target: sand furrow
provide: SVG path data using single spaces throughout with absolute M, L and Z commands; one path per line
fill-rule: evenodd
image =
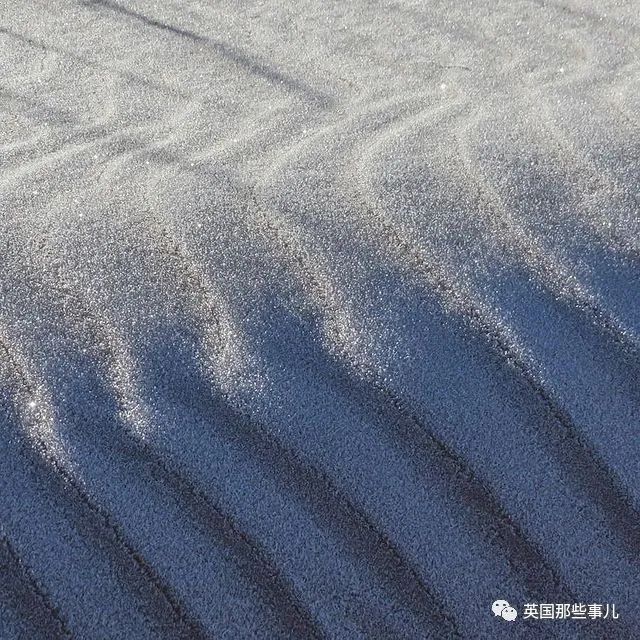
M 536 545 L 527 538 L 489 488 L 478 479 L 466 461 L 435 434 L 409 407 L 406 402 L 387 387 L 376 371 L 358 358 L 349 342 L 348 313 L 343 309 L 336 308 L 336 297 L 328 281 L 320 275 L 321 271 L 311 263 L 308 257 L 288 232 L 277 226 L 272 217 L 267 224 L 282 244 L 294 271 L 302 277 L 322 326 L 328 350 L 336 359 L 338 368 L 344 367 L 347 372 L 347 389 L 362 387 L 366 401 L 376 407 L 376 412 L 383 414 L 396 435 L 407 442 L 411 457 L 427 460 L 430 465 L 438 464 L 456 487 L 457 496 L 482 520 L 482 533 L 505 553 L 518 577 L 532 594 L 553 591 L 560 597 L 568 591 Z M 254 207 L 261 207 L 256 201 Z
M 632 0 L 445 1 L 355 0 L 351 3 L 112 0 L 0 0 L 0 570 L 0 637 L 128 638 L 284 638 L 632 638 L 638 615 L 640 520 L 638 441 L 640 350 L 637 99 L 640 24 Z M 526 602 L 616 603 L 622 618 L 578 621 L 522 619 Z M 490 614 L 495 598 L 508 599 L 519 613 L 512 623 Z
M 38 584 L 32 573 L 13 547 L 10 540 L 3 534 L 0 538 L 0 570 L 1 574 L 0 591 L 3 595 L 3 606 L 16 606 L 21 610 L 21 617 L 31 621 L 39 637 L 57 640 L 62 638 L 69 639 L 73 637 L 64 619 L 47 594 Z
M 42 407 L 44 400 L 33 391 L 32 374 L 28 373 L 23 362 L 19 364 L 11 349 L 3 341 L 2 348 L 5 355 L 4 362 L 8 364 L 9 374 L 19 383 L 15 394 L 16 408 L 20 413 L 23 395 L 28 397 L 24 428 L 27 434 L 21 448 L 26 458 L 42 477 L 55 495 L 72 509 L 75 525 L 92 538 L 99 547 L 103 548 L 122 569 L 127 581 L 130 581 L 132 591 L 150 599 L 152 609 L 159 618 L 163 627 L 171 627 L 177 622 L 178 638 L 186 633 L 195 638 L 205 638 L 209 635 L 202 629 L 197 621 L 190 619 L 169 585 L 165 584 L 155 570 L 127 540 L 120 527 L 106 510 L 89 495 L 68 465 L 56 452 L 56 448 L 49 439 L 39 434 L 40 428 L 29 423 L 41 421 L 41 416 L 48 414 L 52 422 L 54 413 L 51 407 Z M 172 616 L 173 623 L 167 622 L 166 615 Z

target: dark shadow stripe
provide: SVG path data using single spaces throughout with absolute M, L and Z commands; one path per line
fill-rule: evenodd
M 219 40 L 200 35 L 192 31 L 173 26 L 156 19 L 144 15 L 112 0 L 81 0 L 83 5 L 102 7 L 143 23 L 150 27 L 156 28 L 207 46 L 226 59 L 254 76 L 261 78 L 276 86 L 296 94 L 301 94 L 308 100 L 326 108 L 330 107 L 333 103 L 333 99 L 326 94 L 313 88 L 289 75 L 274 68 L 265 62 L 237 47 Z
M 49 596 L 40 586 L 31 571 L 6 536 L 0 532 L 0 598 L 2 605 L 12 607 L 23 621 L 27 622 L 29 626 L 44 640 L 69 640 L 73 637 L 60 611 L 52 602 Z
M 206 419 L 216 426 L 219 434 L 236 443 L 258 460 L 276 481 L 314 510 L 320 526 L 341 537 L 354 556 L 371 567 L 380 581 L 390 593 L 428 626 L 436 624 L 454 637 L 460 637 L 456 622 L 441 599 L 424 582 L 410 562 L 389 538 L 378 528 L 364 511 L 331 480 L 326 472 L 310 464 L 294 450 L 288 448 L 265 426 L 237 407 L 220 391 L 215 395 L 199 372 L 200 368 L 196 363 L 197 379 L 187 384 L 182 377 L 181 397 L 193 399 L 189 405 L 213 416 Z M 161 248 L 167 255 L 177 261 L 180 269 L 185 272 L 190 287 L 195 287 L 188 262 L 177 244 L 172 242 L 163 230 Z M 205 324 L 217 322 L 214 305 L 210 305 L 210 313 L 202 319 Z M 199 290 L 200 295 L 208 296 L 205 290 Z
M 601 511 L 607 520 L 609 527 L 624 544 L 633 562 L 640 562 L 640 512 L 616 473 L 588 442 L 586 442 L 567 411 L 536 382 L 532 381 L 529 386 L 548 416 L 554 424 L 546 424 L 545 432 L 558 464 L 564 467 Z M 557 429 L 555 425 L 560 425 L 561 429 Z
M 598 305 L 585 300 L 566 300 L 561 297 L 560 302 L 564 302 L 565 306 L 573 311 L 575 309 L 570 305 L 573 301 L 579 309 L 586 315 L 590 317 L 591 323 L 600 334 L 610 342 L 620 355 L 622 361 L 637 372 L 640 361 L 640 348 L 635 332 L 627 334 L 621 331 L 619 327 L 615 325 L 610 316 Z
M 554 457 L 574 481 L 578 490 L 582 489 L 590 499 L 606 516 L 611 532 L 620 539 L 627 551 L 637 560 L 640 549 L 640 513 L 615 472 L 580 432 L 569 414 L 537 378 L 530 369 L 503 339 L 498 330 L 488 324 L 478 309 L 468 306 L 462 314 L 467 318 L 469 328 L 486 342 L 497 358 L 499 365 L 516 375 L 522 384 L 526 393 L 536 402 L 553 424 L 546 424 L 542 421 L 547 444 Z
M 293 587 L 281 573 L 277 565 L 258 541 L 240 528 L 231 515 L 222 511 L 220 507 L 183 472 L 176 471 L 169 460 L 146 444 L 135 440 L 126 434 L 126 425 L 122 425 L 122 430 L 117 434 L 110 429 L 109 436 L 103 444 L 145 468 L 156 484 L 160 493 L 172 492 L 176 497 L 181 508 L 185 509 L 192 520 L 214 537 L 218 544 L 232 553 L 237 566 L 247 582 L 256 586 L 263 598 L 276 614 L 279 622 L 287 636 L 312 640 L 326 638 L 325 633 L 297 596 Z
M 610 15 L 602 14 L 583 8 L 575 8 L 566 3 L 555 0 L 528 0 L 529 4 L 534 4 L 543 9 L 552 9 L 554 13 L 569 16 L 580 21 L 584 20 L 590 27 L 603 27 L 607 29 L 615 28 L 623 30 L 629 34 L 640 35 L 640 27 L 633 23 L 627 22 L 611 17 Z
M 91 60 L 60 47 L 55 46 L 33 37 L 24 35 L 8 27 L 0 25 L 0 34 L 3 34 L 17 41 L 44 52 L 51 52 L 73 61 L 83 66 L 99 70 L 117 76 L 134 85 L 143 86 L 167 94 L 171 94 L 183 98 L 188 98 L 190 95 L 167 85 L 146 79 L 138 74 L 132 72 L 116 69 Z
M 277 483 L 312 508 L 317 522 L 333 536 L 339 535 L 347 547 L 362 564 L 371 568 L 389 592 L 420 619 L 427 629 L 436 627 L 446 630 L 450 637 L 460 637 L 455 622 L 447 612 L 441 600 L 425 585 L 417 572 L 386 535 L 380 532 L 364 512 L 331 481 L 327 474 L 302 461 L 296 453 L 286 448 L 263 426 L 233 407 L 226 399 L 213 393 L 208 381 L 201 376 L 196 353 L 192 353 L 191 377 L 183 372 L 172 387 L 192 410 L 200 410 L 224 438 L 239 445 L 261 464 Z M 208 498 L 183 475 L 170 468 L 164 459 L 147 447 L 128 439 L 119 441 L 119 446 L 151 468 L 163 485 L 176 489 L 182 498 L 183 506 L 188 506 L 200 521 L 207 523 L 209 530 L 214 526 L 216 536 L 229 536 L 229 542 L 236 550 L 238 558 L 243 559 L 249 572 L 258 568 L 258 584 L 266 594 L 278 599 L 277 606 L 285 605 L 285 618 L 296 628 L 303 624 L 318 636 L 322 635 L 279 577 L 270 576 L 268 582 L 259 577 L 269 573 L 273 568 L 260 548 L 246 537 L 242 540 L 230 519 L 212 508 Z M 85 306 L 77 295 L 67 292 L 74 300 L 74 312 L 93 324 L 92 339 L 99 341 L 99 321 Z M 163 229 L 160 248 L 173 260 L 181 261 L 185 259 Z M 188 342 L 195 347 L 199 340 L 195 336 Z M 214 322 L 215 318 L 207 317 L 205 322 Z M 190 272 L 188 265 L 182 267 Z
M 480 310 L 466 299 L 459 315 L 472 333 L 485 343 L 496 358 L 499 365 L 521 382 L 525 391 L 537 404 L 556 426 L 549 425 L 544 430 L 551 453 L 574 481 L 578 490 L 582 489 L 593 503 L 605 514 L 611 531 L 622 543 L 625 548 L 636 561 L 640 550 L 640 513 L 617 475 L 594 449 L 574 423 L 571 417 L 529 367 L 505 340 L 498 327 L 492 326 Z M 396 245 L 398 250 L 416 270 L 418 275 L 424 274 L 431 287 L 425 290 L 426 294 L 432 293 L 438 299 L 456 295 L 452 285 L 436 275 L 434 270 L 413 246 L 401 240 L 393 226 L 384 222 L 380 225 L 390 245 Z M 435 274 L 436 282 L 431 284 Z
M 615 472 L 581 433 L 569 413 L 504 340 L 498 330 L 488 325 L 479 310 L 469 306 L 462 315 L 467 317 L 470 329 L 486 342 L 497 357 L 497 362 L 508 372 L 515 373 L 525 392 L 542 410 L 546 418 L 540 422 L 547 440 L 543 440 L 558 463 L 574 481 L 577 489 L 583 491 L 605 516 L 611 531 L 621 542 L 635 562 L 640 558 L 640 513 L 633 500 Z
M 575 483 L 604 514 L 611 530 L 621 541 L 634 560 L 638 560 L 640 549 L 640 513 L 617 475 L 582 434 L 570 415 L 536 377 L 529 368 L 501 337 L 499 332 L 488 326 L 477 309 L 471 309 L 466 314 L 471 320 L 471 328 L 487 342 L 498 358 L 499 364 L 517 375 L 527 393 L 541 408 L 548 419 L 542 421 L 547 444 L 555 459 L 568 473 Z
M 77 124 L 79 120 L 70 112 L 62 109 L 58 109 L 47 104 L 42 100 L 36 100 L 9 90 L 0 85 L 0 96 L 11 102 L 18 104 L 21 114 L 33 121 L 40 122 L 43 120 L 50 124 L 58 126 Z M 34 115 L 30 114 L 29 111 L 34 112 Z M 41 116 L 39 119 L 33 115 Z
M 31 470 L 42 478 L 48 495 L 56 499 L 58 504 L 62 505 L 77 531 L 93 542 L 96 548 L 107 554 L 123 583 L 156 621 L 157 625 L 172 637 L 181 639 L 208 640 L 209 634 L 195 618 L 191 618 L 173 590 L 160 576 L 150 563 L 127 540 L 120 527 L 100 504 L 94 501 L 70 472 L 60 464 L 44 441 L 39 438 L 29 438 L 26 434 L 26 428 L 14 412 L 16 431 L 16 444 Z M 15 381 L 26 395 L 32 395 L 31 383 L 3 340 L 0 345 Z
M 166 454 L 162 455 L 151 446 L 135 438 L 131 433 L 127 424 L 121 424 L 115 414 L 122 409 L 118 393 L 109 382 L 105 358 L 117 368 L 117 359 L 108 346 L 109 340 L 100 340 L 100 334 L 105 332 L 102 321 L 88 307 L 83 298 L 72 291 L 62 276 L 58 273 L 58 287 L 54 289 L 74 303 L 66 307 L 66 312 L 77 317 L 79 323 L 87 328 L 87 333 L 81 333 L 81 338 L 88 341 L 92 346 L 101 345 L 94 358 L 97 368 L 102 371 L 100 385 L 107 397 L 106 402 L 115 419 L 103 428 L 95 428 L 93 434 L 107 450 L 114 451 L 141 466 L 152 476 L 160 494 L 171 491 L 177 496 L 179 505 L 187 510 L 190 517 L 212 535 L 219 544 L 232 552 L 237 566 L 247 581 L 257 587 L 264 600 L 276 614 L 279 622 L 288 636 L 315 639 L 325 638 L 323 630 L 296 595 L 294 588 L 282 574 L 260 543 L 239 527 L 232 516 L 226 513 L 189 479 Z
M 73 477 L 49 454 L 44 445 L 35 448 L 23 441 L 22 446 L 24 456 L 36 473 L 42 477 L 47 493 L 65 508 L 65 512 L 76 529 L 85 539 L 91 540 L 96 548 L 107 555 L 115 568 L 119 579 L 141 605 L 144 612 L 152 618 L 154 627 L 161 629 L 165 638 L 204 640 L 210 637 L 208 633 L 197 620 L 191 617 L 170 586 L 160 576 L 151 564 L 126 539 L 119 525 L 115 523 L 110 515 L 84 491 Z
M 268 428 L 235 406 L 225 397 L 213 394 L 206 381 L 201 380 L 199 385 L 190 380 L 187 388 L 179 390 L 193 409 L 203 413 L 218 435 L 240 447 L 259 463 L 285 491 L 309 507 L 318 525 L 329 532 L 332 537 L 338 537 L 353 556 L 363 566 L 369 568 L 392 597 L 415 615 L 427 629 L 436 629 L 446 633 L 449 638 L 461 637 L 455 621 L 440 598 L 426 585 L 414 567 L 388 536 L 382 532 L 364 511 L 336 485 L 327 473 L 311 465 L 273 436 Z
M 434 430 L 410 407 L 409 403 L 375 379 L 372 372 L 354 373 L 351 367 L 334 359 L 334 369 L 331 374 L 341 389 L 345 389 L 354 403 L 367 414 L 369 420 L 380 423 L 390 434 L 390 444 L 399 450 L 421 472 L 436 470 L 446 478 L 449 489 L 475 522 L 471 523 L 485 539 L 499 548 L 500 553 L 507 561 L 516 580 L 521 583 L 528 595 L 541 601 L 552 600 L 556 602 L 570 601 L 572 593 L 536 543 L 526 535 L 492 490 L 476 476 L 473 470 L 464 458 L 435 435 Z

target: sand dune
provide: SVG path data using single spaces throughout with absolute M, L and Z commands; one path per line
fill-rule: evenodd
M 640 107 L 640 23 L 632 1 L 538 0 L 461 3 L 376 0 L 346 3 L 111 0 L 0 2 L 0 262 L 0 639 L 277 638 L 636 638 L 640 617 L 640 221 L 638 210 Z M 615 603 L 620 619 L 534 620 L 523 618 L 524 603 Z M 492 616 L 491 602 L 507 599 L 520 613 L 513 623 Z

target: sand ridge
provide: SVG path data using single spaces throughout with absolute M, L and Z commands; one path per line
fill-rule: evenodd
M 347 2 L 78 0 L 0 2 L 0 626 L 0 638 L 634 638 L 637 630 L 640 533 L 640 386 L 640 232 L 638 166 L 640 25 L 632 1 L 532 0 L 463 3 L 377 0 Z M 622 612 L 618 621 L 501 621 L 490 613 L 497 597 L 521 609 L 526 602 L 609 602 Z

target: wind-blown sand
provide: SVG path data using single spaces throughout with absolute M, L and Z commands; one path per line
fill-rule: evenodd
M 0 639 L 279 638 L 637 638 L 640 625 L 640 215 L 640 20 L 633 0 L 424 2 L 415 1 L 279 2 L 108 0 L 0 0 Z M 524 621 L 524 603 L 616 603 L 619 620 Z M 506 598 L 520 613 L 512 624 L 491 615 L 492 601 Z

